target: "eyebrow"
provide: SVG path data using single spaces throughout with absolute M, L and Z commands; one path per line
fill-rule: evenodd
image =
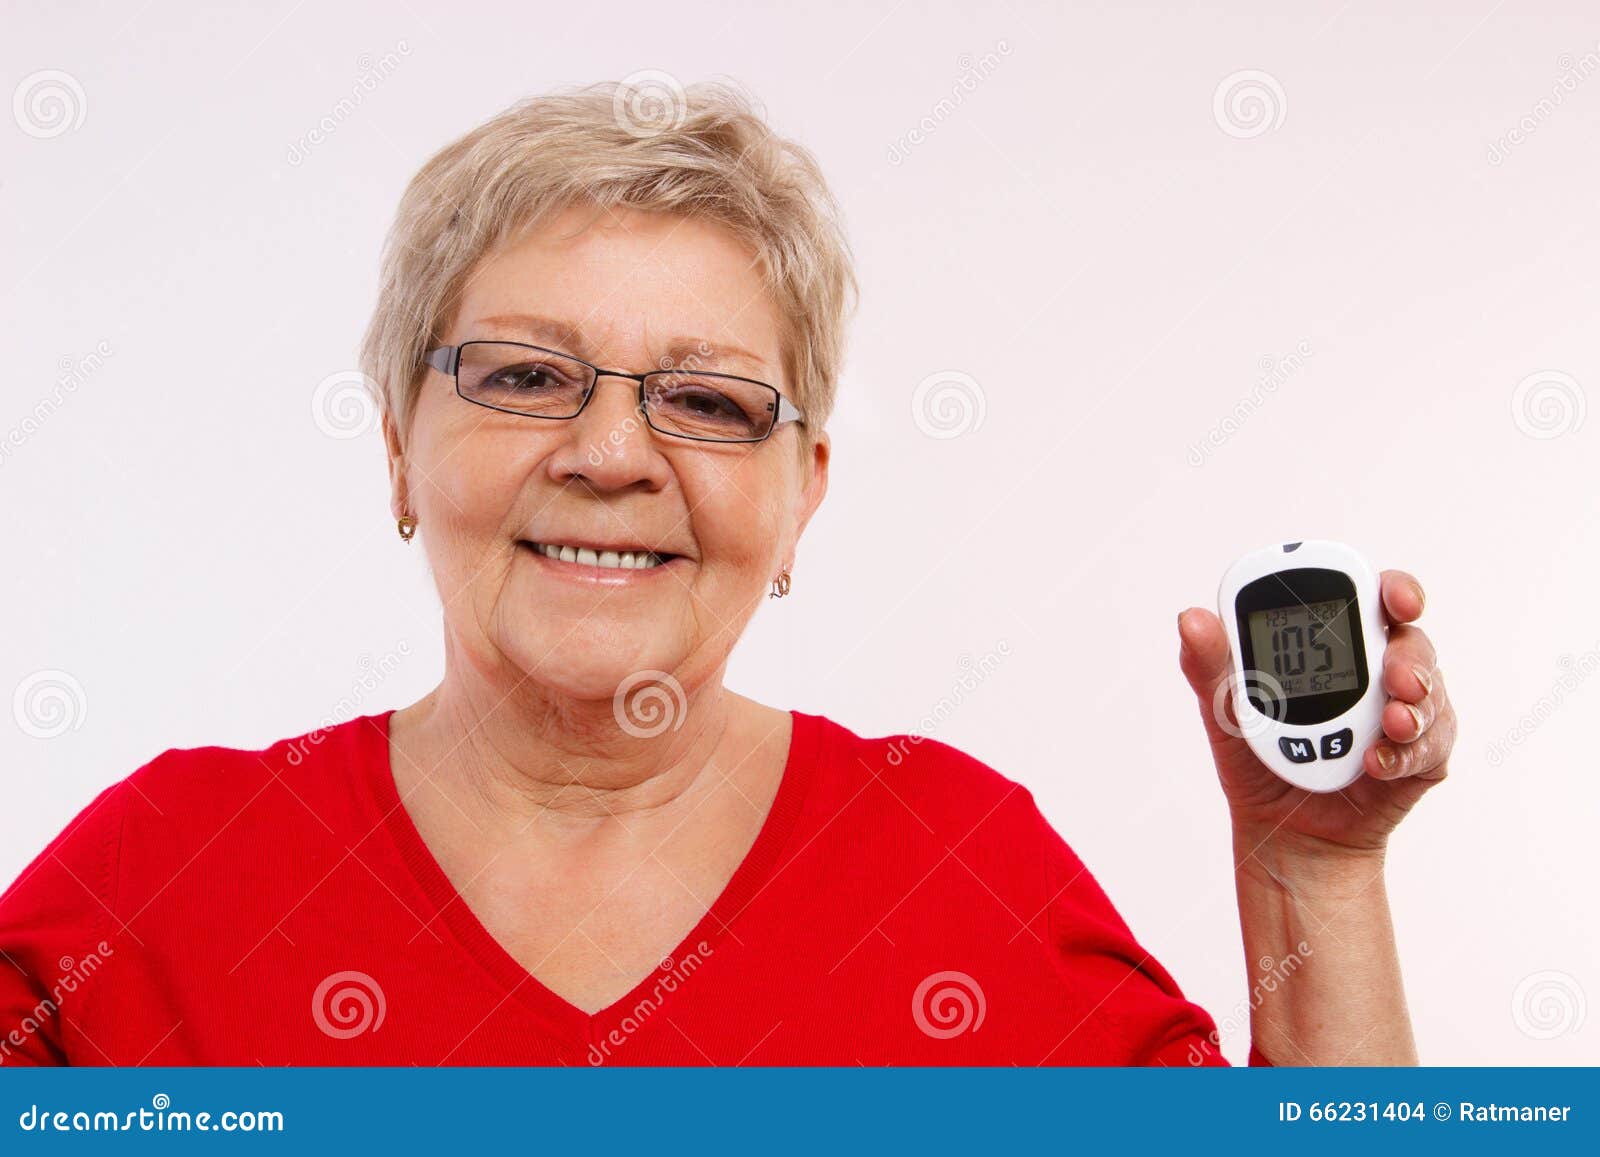
M 661 360 L 670 362 L 669 366 L 655 365 L 655 369 L 720 363 L 743 362 L 755 369 L 766 372 L 768 362 L 753 353 L 736 345 L 725 343 L 719 346 L 703 338 L 680 336 L 669 340 Z M 550 343 L 557 350 L 570 350 L 587 359 L 592 356 L 576 326 L 543 316 L 515 313 L 481 318 L 477 324 L 539 338 Z

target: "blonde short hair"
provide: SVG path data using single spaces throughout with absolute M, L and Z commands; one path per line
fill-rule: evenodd
M 471 272 L 489 252 L 554 213 L 573 206 L 628 207 L 679 213 L 720 223 L 753 248 L 779 318 L 784 372 L 793 401 L 805 412 L 807 440 L 822 429 L 833 407 L 849 315 L 858 290 L 836 204 L 810 151 L 776 134 L 740 90 L 717 82 L 680 87 L 663 74 L 649 74 L 655 87 L 609 83 L 533 97 L 519 102 L 436 153 L 413 178 L 404 192 L 384 250 L 377 304 L 361 348 L 361 370 L 377 384 L 378 401 L 403 436 L 414 412 L 427 349 L 443 340 Z

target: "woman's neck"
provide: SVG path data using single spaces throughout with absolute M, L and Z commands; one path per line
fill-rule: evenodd
M 735 747 L 748 701 L 723 689 L 718 679 L 676 701 L 667 725 L 623 729 L 610 701 L 559 700 L 525 683 L 512 692 L 447 677 L 433 692 L 391 718 L 391 751 L 403 795 L 428 785 L 444 795 L 475 825 L 520 827 L 538 816 L 583 827 L 609 820 L 619 821 L 670 808 L 735 775 L 738 759 L 727 756 L 731 739 Z

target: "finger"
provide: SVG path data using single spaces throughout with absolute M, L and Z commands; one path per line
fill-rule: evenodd
M 1414 743 L 1436 722 L 1437 710 L 1429 696 L 1417 703 L 1413 703 L 1392 699 L 1386 704 L 1381 716 L 1382 731 L 1387 738 L 1401 744 Z
M 1221 622 L 1214 614 L 1201 608 L 1189 608 L 1178 615 L 1178 628 L 1180 636 L 1180 665 L 1196 694 L 1208 697 L 1214 693 L 1218 683 L 1227 677 L 1229 666 L 1229 654 L 1226 634 Z
M 1218 694 L 1228 680 L 1231 670 L 1227 637 L 1221 621 L 1212 613 L 1201 608 L 1188 608 L 1177 616 L 1180 638 L 1180 665 L 1198 700 L 1208 735 L 1214 747 L 1237 737 L 1237 732 L 1229 730 L 1228 725 L 1235 724 L 1231 695 Z M 1227 719 L 1219 718 L 1218 712 L 1226 713 Z
M 1434 725 L 1440 715 L 1450 709 L 1449 699 L 1439 672 L 1434 670 L 1432 691 L 1418 702 L 1412 703 L 1400 700 L 1392 700 L 1387 703 L 1381 717 L 1382 730 L 1387 738 L 1402 744 L 1413 743 Z
M 1384 570 L 1380 577 L 1382 600 L 1386 614 L 1392 624 L 1407 623 L 1420 617 L 1426 599 L 1419 581 L 1407 572 L 1396 570 Z
M 1390 780 L 1412 777 L 1439 779 L 1444 777 L 1456 736 L 1457 720 L 1453 707 L 1443 694 L 1441 680 L 1436 686 L 1434 695 L 1438 697 L 1435 717 L 1418 737 L 1408 742 L 1397 742 L 1390 738 L 1382 739 L 1364 754 L 1364 770 L 1374 778 Z
M 1383 687 L 1390 696 L 1411 703 L 1418 703 L 1430 692 L 1437 664 L 1437 653 L 1426 634 L 1419 627 L 1400 625 L 1390 629 L 1383 659 Z

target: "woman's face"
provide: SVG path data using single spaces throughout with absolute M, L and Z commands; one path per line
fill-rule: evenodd
M 452 653 L 491 677 L 511 676 L 583 699 L 611 698 L 627 677 L 643 671 L 667 671 L 690 689 L 717 671 L 777 573 L 792 563 L 795 542 L 826 491 L 826 437 L 804 456 L 796 425 L 779 426 L 765 442 L 723 445 L 673 438 L 650 429 L 639 412 L 636 382 L 603 376 L 579 417 L 557 422 L 500 412 L 462 399 L 449 376 L 427 371 L 403 455 L 389 430 L 395 513 L 414 513 L 440 590 Z M 781 367 L 778 319 L 750 252 L 728 230 L 700 220 L 631 209 L 600 214 L 574 208 L 485 259 L 470 278 L 445 345 L 483 338 L 524 342 L 568 353 L 600 367 L 636 373 L 683 365 L 758 379 L 793 397 Z M 616 552 L 665 556 L 663 565 L 626 569 L 547 557 L 540 546 Z

